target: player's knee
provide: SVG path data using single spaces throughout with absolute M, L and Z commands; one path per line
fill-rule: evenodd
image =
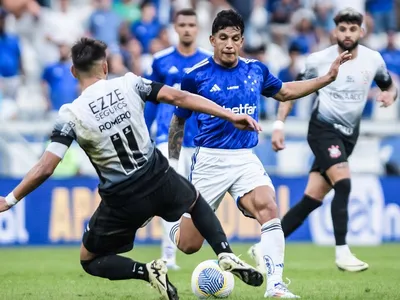
M 199 243 L 190 241 L 184 242 L 186 241 L 179 240 L 179 242 L 177 246 L 179 250 L 180 250 L 186 254 L 193 254 L 197 252 L 201 249 L 202 243 Z
M 254 206 L 254 212 L 253 214 L 260 223 L 264 223 L 270 220 L 271 219 L 278 217 L 278 208 L 274 197 L 266 197 L 268 198 L 263 197 L 259 198 L 256 197 L 253 202 Z
M 93 260 L 81 260 L 80 262 L 82 267 L 85 272 L 89 274 L 95 276 L 99 276 L 93 273 L 96 273 L 94 272 L 93 272 L 93 268 L 91 268 L 91 262 L 92 264 Z
M 350 195 L 351 189 L 351 181 L 349 178 L 345 178 L 338 181 L 334 184 L 334 187 L 335 193 L 348 197 Z

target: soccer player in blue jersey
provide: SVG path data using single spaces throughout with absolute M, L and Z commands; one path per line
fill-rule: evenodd
M 197 17 L 194 9 L 184 9 L 177 12 L 175 16 L 174 26 L 179 38 L 179 44 L 175 47 L 170 47 L 155 54 L 151 72 L 147 77 L 153 81 L 160 82 L 179 89 L 183 73 L 202 60 L 213 54 L 201 48 L 196 47 L 196 42 L 198 29 L 197 24 Z M 145 115 L 146 124 L 150 130 L 152 123 L 156 120 L 157 127 L 155 140 L 157 147 L 165 157 L 168 157 L 168 132 L 170 123 L 175 107 L 171 105 L 162 103 L 157 105 L 153 102 L 146 102 Z M 194 137 L 197 133 L 197 125 L 194 117 L 188 119 L 185 125 L 185 134 L 183 138 L 183 146 L 179 162 L 171 158 L 170 163 L 183 177 L 187 178 L 190 172 L 191 161 L 191 157 L 194 152 L 194 145 L 193 141 Z M 164 229 L 162 243 L 162 258 L 167 262 L 167 266 L 171 269 L 180 269 L 176 264 L 176 246 L 169 238 L 170 229 L 173 224 L 162 220 Z
M 253 132 L 241 132 L 225 121 L 216 117 L 177 108 L 171 122 L 169 137 L 169 150 L 173 158 L 178 158 L 180 150 L 185 120 L 194 114 L 198 122 L 199 132 L 193 141 L 197 147 L 193 156 L 192 170 L 189 178 L 213 209 L 217 209 L 227 191 L 236 201 L 239 209 L 247 216 L 255 218 L 261 226 L 261 250 L 267 273 L 267 289 L 264 297 L 287 298 L 299 298 L 290 292 L 282 279 L 284 260 L 285 242 L 275 200 L 275 191 L 271 181 L 262 164 L 251 149 L 258 144 L 258 134 Z M 326 75 L 306 81 L 283 83 L 271 74 L 266 66 L 256 60 L 246 60 L 239 57 L 239 51 L 243 44 L 244 23 L 240 15 L 232 10 L 224 10 L 219 13 L 213 23 L 210 41 L 214 48 L 213 56 L 196 65 L 184 75 L 181 84 L 181 89 L 204 96 L 233 112 L 239 114 L 248 114 L 257 120 L 260 96 L 272 97 L 279 101 L 286 101 L 301 98 L 329 84 L 335 80 L 339 70 L 339 66 L 352 57 L 346 52 L 342 53 L 332 64 Z M 191 219 L 185 217 L 171 229 L 170 237 L 184 253 L 194 253 L 200 249 L 204 240 L 194 226 Z

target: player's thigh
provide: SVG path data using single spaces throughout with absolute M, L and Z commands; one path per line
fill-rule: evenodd
M 350 174 L 348 168 L 348 157 L 347 153 L 346 148 L 342 139 L 337 135 L 328 132 L 326 136 L 313 137 L 308 139 L 308 142 L 313 153 L 315 157 L 315 162 L 318 166 L 321 174 L 326 174 L 329 180 L 332 185 L 340 178 L 348 178 Z
M 237 170 L 228 165 L 222 160 L 219 157 L 201 153 L 197 148 L 192 159 L 192 168 L 189 177 L 190 180 L 213 210 L 216 211 L 225 195 L 228 190 L 235 181 L 237 177 Z
M 323 201 L 324 198 L 329 192 L 332 188 L 331 183 L 330 185 L 330 180 L 323 176 L 319 171 L 320 170 L 314 170 L 314 172 L 312 168 L 312 170 L 309 174 L 308 181 L 304 193 L 312 198 L 316 200 Z
M 275 190 L 271 180 L 264 168 L 261 162 L 255 154 L 251 154 L 247 158 L 243 158 L 243 164 L 238 178 L 229 190 L 229 192 L 236 202 L 239 209 L 245 216 L 259 218 L 259 213 L 265 210 L 276 211 Z
M 191 172 L 192 161 L 192 157 L 194 154 L 195 148 L 192 148 L 182 147 L 179 158 L 178 165 L 178 173 L 184 177 L 189 179 L 190 170 Z
M 182 176 L 177 173 L 173 168 L 169 168 L 166 174 L 167 178 L 163 184 L 151 195 L 150 194 L 149 199 L 152 203 L 156 203 L 155 214 L 160 217 L 169 222 L 174 222 L 180 219 L 183 214 L 189 212 L 191 207 L 197 199 L 198 193 L 194 185 Z
M 87 252 L 97 255 L 103 255 L 113 253 L 123 253 L 129 251 L 133 248 L 133 244 L 136 232 L 147 220 L 153 216 L 152 207 L 143 198 L 142 201 L 138 201 L 133 204 L 126 205 L 118 207 L 112 207 L 101 201 L 99 206 L 91 218 L 85 230 L 83 237 L 83 245 Z

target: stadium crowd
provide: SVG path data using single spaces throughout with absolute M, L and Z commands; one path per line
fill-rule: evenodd
M 242 56 L 257 58 L 268 66 L 272 73 L 284 81 L 294 80 L 303 66 L 304 58 L 310 53 L 324 48 L 333 42 L 332 30 L 334 26 L 332 18 L 336 11 L 346 6 L 351 6 L 365 14 L 363 45 L 380 51 L 393 77 L 399 83 L 400 65 L 400 56 L 397 9 L 397 2 L 393 0 L 353 0 L 349 1 L 329 0 L 208 0 L 37 0 L 3 0 L 0 12 L 0 118 L 4 120 L 13 119 L 31 120 L 55 117 L 54 113 L 65 103 L 71 102 L 80 92 L 77 82 L 70 73 L 69 47 L 81 36 L 90 36 L 105 41 L 109 46 L 109 59 L 110 77 L 119 76 L 129 71 L 145 76 L 151 66 L 153 54 L 176 43 L 177 37 L 172 25 L 174 11 L 187 7 L 195 7 L 198 16 L 200 31 L 198 44 L 203 48 L 210 49 L 208 38 L 212 19 L 220 9 L 232 7 L 242 14 L 246 22 L 245 41 Z M 370 99 L 363 114 L 365 118 L 392 120 L 399 118 L 399 104 L 382 112 L 374 102 L 376 90 L 373 86 L 369 95 Z M 296 104 L 290 116 L 306 120 L 309 116 L 313 101 L 312 97 Z M 272 99 L 265 99 L 260 119 L 272 118 L 275 114 L 277 103 Z

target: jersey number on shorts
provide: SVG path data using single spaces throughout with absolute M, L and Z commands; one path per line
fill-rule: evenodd
M 140 151 L 131 126 L 128 126 L 123 129 L 123 132 L 128 143 L 131 153 L 128 153 L 124 145 L 119 133 L 114 134 L 110 136 L 110 138 L 116 151 L 121 163 L 124 170 L 128 173 L 139 167 L 143 165 L 146 160 Z M 134 161 L 132 163 L 131 157 Z

